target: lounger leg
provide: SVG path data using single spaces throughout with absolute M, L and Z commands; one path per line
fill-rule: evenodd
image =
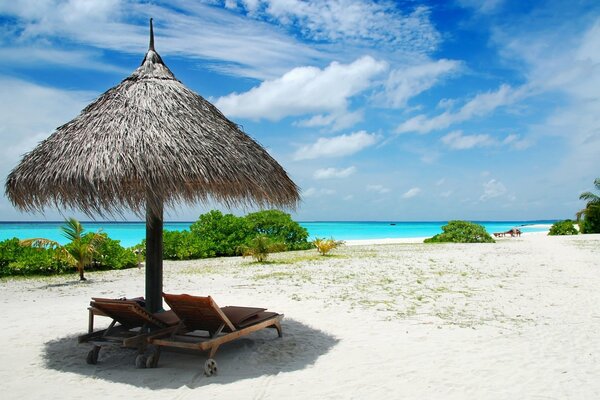
M 275 321 L 274 324 L 270 327 L 276 329 L 278 333 L 278 337 L 280 337 L 280 339 L 283 335 L 282 334 L 282 328 L 280 322 L 281 321 Z
M 86 360 L 87 363 L 93 365 L 97 364 L 98 359 L 99 355 L 99 352 L 101 348 L 100 346 L 94 345 L 93 349 L 88 353 Z
M 161 348 L 160 346 L 156 346 L 154 351 L 148 358 L 146 362 L 146 367 L 149 368 L 156 368 L 158 365 L 159 357 L 160 359 Z
M 219 347 L 219 345 L 215 345 L 210 349 L 208 358 L 210 359 L 214 358 L 215 355 Z
M 94 317 L 93 310 L 91 309 L 89 309 L 88 326 L 88 333 L 92 333 L 93 331 L 94 321 Z

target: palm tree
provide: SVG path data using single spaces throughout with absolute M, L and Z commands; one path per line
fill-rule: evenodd
M 266 234 L 260 234 L 255 237 L 249 241 L 247 245 L 243 245 L 238 247 L 238 251 L 242 252 L 242 257 L 251 256 L 258 262 L 261 263 L 265 262 L 266 258 L 268 257 L 269 253 L 276 252 L 285 251 L 286 247 L 284 243 L 277 242 L 273 242 Z
M 60 255 L 70 264 L 76 267 L 79 273 L 80 280 L 85 281 L 84 272 L 85 266 L 91 264 L 94 254 L 96 254 L 99 246 L 104 239 L 104 236 L 99 231 L 93 234 L 90 239 L 86 238 L 85 230 L 79 221 L 74 218 L 69 218 L 61 228 L 64 237 L 70 240 L 70 243 L 64 246 L 57 242 L 49 239 L 41 238 L 34 238 L 21 241 L 21 245 L 27 245 L 35 247 L 54 248 L 58 250 Z
M 592 210 L 596 208 L 600 208 L 600 196 L 595 194 L 591 192 L 585 192 L 580 195 L 579 199 L 587 201 L 585 208 L 576 213 L 577 222 L 581 224 L 581 220 L 582 216 L 589 216 L 592 212 Z M 596 178 L 594 181 L 594 185 L 596 189 L 600 192 L 600 178 Z

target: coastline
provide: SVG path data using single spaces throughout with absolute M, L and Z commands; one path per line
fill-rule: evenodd
M 219 374 L 207 379 L 201 372 L 206 355 L 164 351 L 158 369 L 135 369 L 135 351 L 103 347 L 98 365 L 86 365 L 85 358 L 90 346 L 77 343 L 77 335 L 86 333 L 90 297 L 134 297 L 144 293 L 144 269 L 90 272 L 86 283 L 77 281 L 77 275 L 0 280 L 0 301 L 3 305 L 0 336 L 5 348 L 0 369 L 6 399 L 102 398 L 107 397 L 156 399 L 205 397 L 247 399 L 339 399 L 385 397 L 413 399 L 432 398 L 456 399 L 541 398 L 596 398 L 600 390 L 600 352 L 600 331 L 598 259 L 600 255 L 600 234 L 569 236 L 530 234 L 515 238 L 505 238 L 493 244 L 449 244 L 427 245 L 421 243 L 342 246 L 326 258 L 310 250 L 273 254 L 266 265 L 239 257 L 165 262 L 164 292 L 211 295 L 220 306 L 233 305 L 264 307 L 283 314 L 283 338 L 264 330 L 221 347 L 215 357 L 219 364 Z M 97 327 L 107 326 L 109 319 L 98 317 Z
M 376 243 L 388 244 L 395 243 L 413 243 L 441 232 L 441 226 L 446 222 L 436 221 L 427 221 L 399 222 L 393 223 L 377 221 L 316 221 L 314 222 L 299 222 L 301 226 L 308 230 L 310 240 L 317 238 L 331 238 L 345 241 L 350 245 Z M 33 237 L 44 237 L 64 244 L 68 241 L 63 236 L 59 228 L 64 223 L 60 222 L 42 222 L 4 223 L 0 222 L 0 241 L 16 237 L 21 240 Z M 120 241 L 122 246 L 129 247 L 139 244 L 145 237 L 145 222 L 87 222 L 83 221 L 83 227 L 89 232 L 100 230 L 108 235 L 111 239 Z M 537 231 L 547 231 L 550 225 L 539 220 L 529 221 L 480 221 L 489 233 L 506 231 L 514 227 L 520 227 L 524 233 L 532 230 Z M 185 222 L 166 222 L 164 226 L 165 230 L 180 230 L 189 229 L 191 223 Z
M 428 238 L 431 236 L 426 236 L 424 237 L 400 238 L 367 239 L 362 239 L 350 240 L 344 241 L 344 244 L 348 246 L 375 245 L 403 244 L 410 244 L 423 243 L 423 240 Z M 521 237 L 542 236 L 547 236 L 549 231 L 545 231 L 537 232 L 526 232 L 521 234 Z M 499 241 L 514 239 L 518 239 L 518 237 L 511 237 L 510 235 L 503 237 L 494 237 L 494 240 Z M 546 226 L 538 226 L 541 228 Z

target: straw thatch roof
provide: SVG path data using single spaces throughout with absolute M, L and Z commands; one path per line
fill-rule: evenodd
M 28 211 L 41 210 L 48 205 L 80 209 L 89 214 L 120 214 L 127 208 L 143 216 L 147 199 L 155 199 L 150 204 L 174 205 L 183 202 L 189 203 L 216 200 L 229 206 L 250 204 L 295 207 L 299 199 L 298 188 L 282 168 L 265 150 L 205 99 L 184 86 L 172 73 L 155 50 L 151 33 L 150 47 L 140 67 L 118 85 L 110 89 L 83 110 L 76 118 L 60 127 L 32 151 L 24 156 L 22 161 L 9 175 L 6 182 L 6 194 L 17 208 Z

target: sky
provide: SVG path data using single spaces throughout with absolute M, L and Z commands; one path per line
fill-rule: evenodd
M 109 0 L 23 0 L 0 2 L 0 174 L 4 179 L 24 155 L 61 125 L 76 117 L 85 106 L 137 69 L 148 48 L 148 19 L 154 17 L 155 48 L 178 79 L 214 104 L 268 150 L 301 188 L 302 201 L 296 210 L 288 210 L 298 220 L 410 221 L 463 219 L 476 220 L 523 220 L 572 218 L 584 205 L 578 194 L 593 189 L 593 180 L 600 175 L 600 1 L 450 0 L 446 1 L 288 0 L 181 0 L 159 1 Z M 34 214 L 18 212 L 4 195 L 0 199 L 0 221 L 61 220 L 65 215 L 88 219 L 75 211 L 50 208 Z M 196 204 L 167 209 L 166 220 L 193 220 L 217 204 Z M 230 210 L 237 214 L 254 210 Z M 126 212 L 125 219 L 138 219 Z

